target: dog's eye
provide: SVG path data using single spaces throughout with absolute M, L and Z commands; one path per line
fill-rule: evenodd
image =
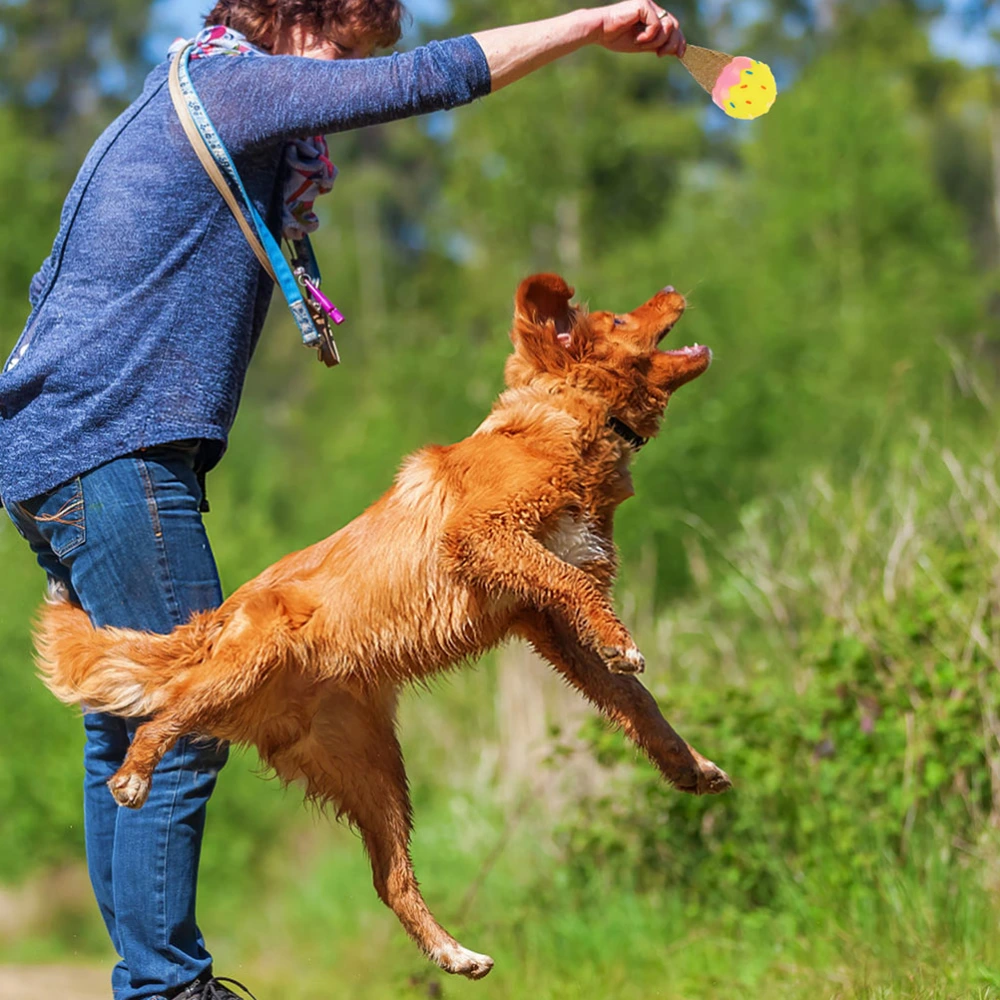
M 616 326 L 620 326 L 625 324 L 624 320 L 618 317 L 614 317 L 614 325 Z

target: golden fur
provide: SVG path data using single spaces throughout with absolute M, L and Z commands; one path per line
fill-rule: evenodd
M 406 459 L 392 488 L 359 517 L 329 538 L 278 561 L 212 611 L 200 613 L 167 636 L 92 626 L 79 606 L 55 598 L 43 610 L 37 643 L 42 676 L 57 698 L 132 717 L 150 717 L 139 728 L 123 766 L 109 784 L 118 803 L 137 809 L 145 801 L 157 762 L 181 735 L 193 732 L 254 746 L 282 780 L 303 782 L 310 797 L 332 803 L 360 829 L 372 863 L 375 888 L 425 954 L 448 971 L 481 978 L 493 961 L 463 948 L 434 920 L 419 891 L 409 856 L 411 810 L 394 717 L 398 689 L 477 656 L 509 635 L 520 635 L 643 749 L 669 782 L 685 792 L 714 794 L 730 787 L 727 775 L 687 745 L 664 720 L 653 699 L 632 674 L 642 671 L 644 660 L 608 600 L 616 565 L 612 531 L 613 511 L 633 492 L 628 467 L 634 448 L 607 423 L 612 415 L 643 438 L 655 434 L 671 392 L 706 369 L 711 356 L 705 347 L 661 352 L 657 343 L 684 311 L 684 298 L 667 288 L 630 314 L 590 313 L 570 305 L 572 290 L 556 275 L 536 275 L 517 289 L 506 390 L 475 434 L 452 446 L 427 448 Z

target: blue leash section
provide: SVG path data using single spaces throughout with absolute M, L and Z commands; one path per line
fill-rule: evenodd
M 284 296 L 298 328 L 305 346 L 319 348 L 321 358 L 329 366 L 339 362 L 337 350 L 329 332 L 329 315 L 337 324 L 344 319 L 319 289 L 321 279 L 309 238 L 304 237 L 293 244 L 295 272 L 291 268 L 274 237 L 264 222 L 247 192 L 229 153 L 211 121 L 190 78 L 188 63 L 193 44 L 189 43 L 176 57 L 178 82 L 185 107 L 209 153 L 221 171 L 240 195 L 270 264 L 273 275 Z M 309 301 L 303 296 L 300 283 L 313 300 Z

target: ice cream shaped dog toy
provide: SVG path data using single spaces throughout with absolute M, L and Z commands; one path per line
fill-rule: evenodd
M 768 65 L 745 56 L 734 57 L 725 53 L 689 44 L 681 61 L 697 82 L 712 96 L 713 102 L 731 117 L 746 120 L 757 118 L 769 111 L 777 96 L 776 82 Z

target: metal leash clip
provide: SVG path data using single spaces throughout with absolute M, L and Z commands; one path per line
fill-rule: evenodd
M 304 298 L 318 335 L 318 341 L 306 344 L 317 348 L 319 358 L 328 368 L 339 364 L 340 358 L 336 344 L 331 333 L 331 323 L 338 326 L 344 322 L 344 317 L 336 306 L 320 289 L 320 276 L 309 251 L 303 252 L 302 244 L 297 241 L 294 249 L 301 251 L 293 255 L 292 263 L 294 276 L 304 293 Z

